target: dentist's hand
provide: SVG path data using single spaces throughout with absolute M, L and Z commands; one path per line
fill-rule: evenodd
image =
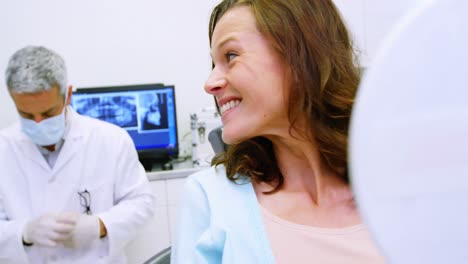
M 33 219 L 27 223 L 23 231 L 23 240 L 25 243 L 32 244 L 37 246 L 50 247 L 55 247 L 59 243 L 69 238 L 76 225 L 76 220 L 67 218 L 63 218 L 56 214 L 49 213 L 41 216 L 37 218 Z
M 76 225 L 71 234 L 63 243 L 65 247 L 74 248 L 80 248 L 86 245 L 90 245 L 94 240 L 99 239 L 100 235 L 100 221 L 97 216 L 82 214 L 76 214 L 66 213 L 62 215 L 65 216 L 72 221 L 74 220 L 76 221 Z

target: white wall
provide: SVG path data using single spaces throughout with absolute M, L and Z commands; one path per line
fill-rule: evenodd
M 194 112 L 200 108 L 213 105 L 213 98 L 203 92 L 203 86 L 211 67 L 209 54 L 208 25 L 210 11 L 218 1 L 214 0 L 193 1 L 189 0 L 88 0 L 74 1 L 44 0 L 38 1 L 28 0 L 0 1 L 0 128 L 4 127 L 16 120 L 17 116 L 5 85 L 4 72 L 9 57 L 18 49 L 29 44 L 46 46 L 60 53 L 67 63 L 69 75 L 69 83 L 77 87 L 100 86 L 162 82 L 176 85 L 176 102 L 180 138 L 190 131 L 189 113 Z
M 0 34 L 1 38 L 0 61 L 0 128 L 4 127 L 16 120 L 17 116 L 12 102 L 5 88 L 4 72 L 8 59 L 14 51 L 28 44 L 44 45 L 59 52 L 65 58 L 69 73 L 69 83 L 77 87 L 83 87 L 162 82 L 175 85 L 178 111 L 179 138 L 184 139 L 181 152 L 189 155 L 190 143 L 190 126 L 189 113 L 196 112 L 199 108 L 213 105 L 213 99 L 203 92 L 203 85 L 210 69 L 209 46 L 207 32 L 210 11 L 219 0 L 192 1 L 188 0 L 97 0 L 68 1 L 52 0 L 17 0 L 0 2 Z M 402 16 L 409 8 L 425 0 L 335 0 L 351 30 L 361 54 L 361 63 L 368 67 L 382 40 L 396 20 Z

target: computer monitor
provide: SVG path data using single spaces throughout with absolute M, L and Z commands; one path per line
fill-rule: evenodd
M 80 114 L 88 116 L 112 123 L 125 129 L 129 134 L 133 140 L 140 159 L 147 170 L 150 170 L 154 162 L 163 163 L 178 156 L 178 145 L 175 94 L 174 85 L 166 85 L 158 83 L 159 84 L 114 86 L 104 87 L 82 88 L 77 89 L 73 94 L 71 102 L 72 107 Z

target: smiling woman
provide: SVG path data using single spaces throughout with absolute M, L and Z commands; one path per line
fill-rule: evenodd
M 288 72 L 278 52 L 276 52 L 270 42 L 257 30 L 255 18 L 247 5 L 228 12 L 219 23 L 217 29 L 212 36 L 212 58 L 215 66 L 205 85 L 206 92 L 216 96 L 217 104 L 221 108 L 224 127 L 223 140 L 229 144 L 238 143 L 258 135 L 258 131 L 264 134 L 272 133 L 279 128 L 283 130 L 288 128 L 286 93 L 286 88 L 289 82 L 287 76 Z M 236 89 L 226 89 L 227 85 Z M 242 21 L 238 21 L 238 17 L 243 17 Z M 243 118 L 235 118 L 240 115 Z
M 354 97 L 359 81 L 359 70 L 353 59 L 354 55 L 350 37 L 341 17 L 331 0 L 224 0 L 213 10 L 209 27 L 213 70 L 205 83 L 205 91 L 214 96 L 222 116 L 223 127 L 222 138 L 230 147 L 213 160 L 214 167 L 191 176 L 187 181 L 180 209 L 173 251 L 173 262 L 178 263 L 378 263 L 383 262 L 359 216 L 348 181 L 347 154 L 348 125 Z

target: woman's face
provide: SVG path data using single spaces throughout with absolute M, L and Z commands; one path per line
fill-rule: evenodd
M 211 51 L 212 59 L 215 65 L 205 85 L 205 89 L 207 93 L 214 95 L 221 111 L 223 126 L 223 140 L 229 144 L 234 144 L 256 136 L 265 136 L 269 138 L 276 135 L 287 133 L 289 126 L 287 115 L 287 95 L 288 91 L 287 68 L 277 52 L 273 48 L 271 44 L 256 28 L 256 20 L 249 6 L 240 6 L 230 10 L 223 15 L 218 22 L 212 36 Z

